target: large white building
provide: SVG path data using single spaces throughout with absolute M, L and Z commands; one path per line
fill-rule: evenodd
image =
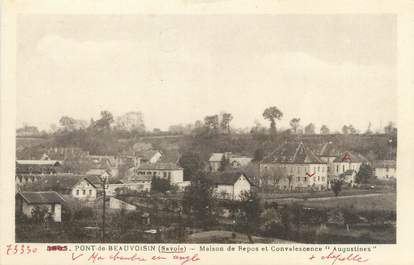
M 265 158 L 260 164 L 260 185 L 269 186 L 284 190 L 302 190 L 306 189 L 323 190 L 327 188 L 328 181 L 327 176 L 327 163 L 321 160 L 317 155 L 302 142 L 298 143 L 293 142 L 289 143 L 285 143 Z

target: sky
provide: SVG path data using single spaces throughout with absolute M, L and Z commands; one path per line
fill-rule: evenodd
M 300 117 L 302 126 L 312 122 L 319 128 L 323 123 L 333 130 L 339 130 L 345 124 L 352 124 L 363 132 L 372 123 L 373 129 L 397 119 L 397 48 L 396 17 L 391 15 L 124 15 L 19 15 L 17 38 L 17 126 L 27 123 L 47 130 L 52 123 L 57 124 L 60 117 L 65 115 L 78 119 L 98 118 L 101 110 L 107 110 L 118 116 L 130 111 L 142 111 L 146 127 L 166 129 L 172 124 L 192 123 L 205 117 L 225 111 L 233 114 L 232 126 L 237 127 L 253 126 L 255 119 L 267 126 L 268 122 L 261 116 L 266 107 L 277 106 L 284 114 L 278 126 L 288 127 L 290 118 Z

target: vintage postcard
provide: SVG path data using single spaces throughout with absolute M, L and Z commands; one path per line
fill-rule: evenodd
M 413 187 L 413 39 L 414 3 L 410 1 L 316 1 L 309 7 L 305 1 L 254 1 L 182 1 L 5 1 L 2 6 L 1 29 L 1 206 L 2 210 L 0 264 L 200 264 L 414 264 L 414 256 L 410 250 L 413 219 L 411 197 Z

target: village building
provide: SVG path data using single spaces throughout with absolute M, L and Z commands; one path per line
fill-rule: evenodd
M 328 182 L 327 173 L 327 163 L 323 161 L 310 149 L 302 142 L 299 143 L 291 142 L 282 145 L 264 159 L 260 164 L 260 171 L 261 185 L 269 186 L 284 190 L 304 190 L 308 189 L 321 190 L 326 190 Z
M 358 172 L 359 172 L 360 166 L 364 163 L 368 163 L 369 161 L 364 157 L 360 154 L 354 152 L 348 151 L 344 151 L 346 152 L 343 152 L 333 160 L 333 167 L 334 175 L 337 176 L 348 171 L 348 170 L 352 170 Z
M 148 176 L 155 177 L 163 179 L 168 179 L 171 185 L 176 185 L 183 182 L 183 168 L 174 163 L 163 163 L 159 162 L 154 164 L 150 163 L 142 164 L 141 166 L 135 169 L 135 176 L 139 177 L 140 176 Z
M 43 177 L 49 175 L 55 175 L 62 171 L 62 162 L 57 160 L 17 160 L 16 163 L 15 179 L 17 185 L 22 185 L 27 183 L 31 183 L 39 180 Z
M 229 161 L 230 166 L 234 169 L 238 169 L 242 168 L 246 166 L 251 162 L 253 158 L 251 157 L 239 155 L 231 155 Z
M 106 170 L 114 177 L 118 176 L 118 165 L 117 160 L 115 156 L 99 155 L 91 155 L 90 158 L 92 162 L 92 168 L 97 169 L 104 169 Z
M 97 198 L 101 194 L 103 190 L 102 181 L 98 176 L 94 175 L 92 175 L 82 178 L 72 187 L 71 192 L 72 197 L 77 198 L 75 199 L 91 201 L 98 199 Z
M 108 196 L 116 196 L 117 194 L 121 194 L 133 192 L 149 192 L 151 191 L 151 187 L 152 177 L 150 176 L 140 175 L 142 176 L 134 176 L 126 178 L 116 183 L 110 183 L 107 188 L 106 193 Z
M 42 209 L 46 209 L 49 214 L 54 222 L 62 222 L 61 213 L 62 209 L 62 205 L 65 201 L 61 195 L 54 191 L 46 191 L 42 192 L 20 192 L 16 194 L 16 211 L 20 212 L 27 216 L 31 219 L 33 211 L 37 208 Z
M 324 162 L 327 163 L 327 169 L 328 177 L 332 176 L 335 174 L 334 165 L 334 161 L 341 153 L 339 149 L 337 147 L 333 142 L 330 141 L 324 144 L 323 144 L 321 148 L 318 153 L 319 158 Z
M 374 175 L 379 180 L 385 181 L 396 180 L 396 161 L 394 160 L 382 160 L 380 161 L 376 161 L 373 163 Z
M 216 172 L 220 170 L 223 167 L 224 163 L 228 163 L 232 169 L 238 169 L 246 166 L 252 161 L 252 157 L 245 156 L 236 154 L 232 154 L 231 152 L 225 152 L 223 153 L 212 153 L 212 154 L 209 159 L 209 163 L 210 171 L 212 172 Z
M 350 186 L 355 186 L 356 184 L 356 177 L 358 172 L 354 170 L 350 169 L 341 174 L 337 177 L 340 179 L 345 183 L 349 185 Z M 330 178 L 329 181 L 331 180 Z
M 234 200 L 241 200 L 243 192 L 250 192 L 253 186 L 252 182 L 249 179 L 244 173 L 238 172 L 218 172 L 216 173 L 211 173 L 208 177 L 213 185 L 213 194 L 216 198 Z
M 229 159 L 231 154 L 230 152 L 227 152 L 223 153 L 212 153 L 212 155 L 210 157 L 208 162 L 209 162 L 210 171 L 213 172 L 218 172 L 222 166 L 225 159 Z
M 138 152 L 136 154 L 140 161 L 140 164 L 149 163 L 153 164 L 159 162 L 163 155 L 160 151 L 156 150 L 144 150 L 146 151 Z

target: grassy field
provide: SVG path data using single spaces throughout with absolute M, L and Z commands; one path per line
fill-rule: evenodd
M 321 200 L 304 200 L 298 203 L 304 206 L 314 208 L 336 208 L 349 207 L 353 206 L 357 210 L 383 210 L 396 211 L 396 193 L 388 193 L 386 194 L 372 194 L 372 196 L 360 197 L 351 197 L 353 196 L 346 197 L 342 197 L 332 198 Z

